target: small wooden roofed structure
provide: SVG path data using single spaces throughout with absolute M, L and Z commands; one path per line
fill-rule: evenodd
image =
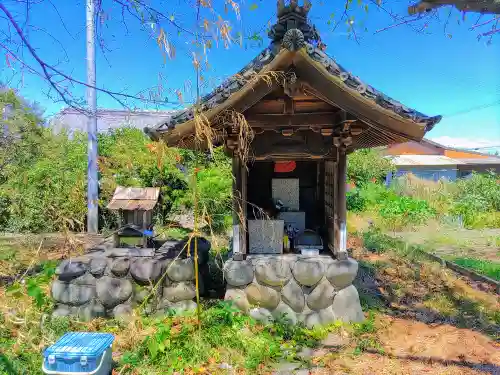
M 354 76 L 325 53 L 325 47 L 315 27 L 308 23 L 307 16 L 311 6 L 309 0 L 301 7 L 293 0 L 288 7 L 278 0 L 278 22 L 270 29 L 271 44 L 238 73 L 200 100 L 199 104 L 173 114 L 169 120 L 144 130 L 153 140 L 162 140 L 171 146 L 204 149 L 208 143 L 223 144 L 233 157 L 234 191 L 234 210 L 242 206 L 241 201 L 248 202 L 248 179 L 259 162 L 285 160 L 310 161 L 318 168 L 317 190 L 313 193 L 318 197 L 318 210 L 323 210 L 327 230 L 328 246 L 335 253 L 346 253 L 346 215 L 345 198 L 346 154 L 357 149 L 381 146 L 413 140 L 418 141 L 441 120 L 441 116 L 429 117 L 394 100 Z M 246 252 L 245 223 L 238 223 L 238 215 L 234 215 L 234 252 Z M 209 124 L 212 130 L 212 139 L 207 141 L 199 130 L 201 124 Z M 243 130 L 241 122 L 235 121 L 234 113 L 243 113 L 247 127 Z M 247 218 L 246 205 L 243 205 L 244 217 Z M 255 162 L 250 168 L 246 160 Z M 250 140 L 249 148 L 245 143 Z
M 131 224 L 136 225 L 142 228 L 148 228 L 152 222 L 152 212 L 158 202 L 160 189 L 151 187 L 143 188 L 117 186 L 113 196 L 107 207 L 108 209 L 120 211 L 120 220 L 124 219 L 124 224 Z

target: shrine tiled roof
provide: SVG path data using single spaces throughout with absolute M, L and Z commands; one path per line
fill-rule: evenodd
M 304 50 L 306 56 L 316 63 L 322 65 L 333 79 L 341 81 L 344 86 L 355 95 L 359 95 L 370 102 L 375 106 L 391 111 L 405 119 L 424 126 L 426 132 L 430 130 L 441 120 L 441 116 L 428 116 L 393 99 L 364 82 L 344 68 L 324 52 L 325 46 L 322 42 L 315 27 L 306 22 L 306 16 L 311 4 L 307 1 L 303 7 L 299 7 L 296 1 L 289 6 L 278 10 L 279 21 L 270 31 L 271 44 L 235 75 L 225 81 L 213 91 L 202 98 L 200 104 L 202 112 L 214 109 L 223 104 L 234 94 L 243 89 L 249 82 L 254 77 L 266 67 L 273 62 L 283 49 L 294 52 Z M 172 131 L 178 125 L 193 120 L 195 107 L 194 106 L 172 113 L 171 117 L 152 128 L 145 128 L 145 132 L 153 138 L 159 138 L 159 134 Z M 290 9 L 295 6 L 295 10 Z

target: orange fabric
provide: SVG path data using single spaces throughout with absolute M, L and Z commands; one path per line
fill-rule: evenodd
M 274 172 L 279 173 L 285 173 L 294 171 L 296 167 L 296 162 L 294 161 L 277 161 L 279 162 L 275 162 L 274 168 Z

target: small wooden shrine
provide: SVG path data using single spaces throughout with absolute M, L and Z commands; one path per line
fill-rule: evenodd
M 302 7 L 292 0 L 288 6 L 278 0 L 278 20 L 269 33 L 271 44 L 238 73 L 203 98 L 200 105 L 174 113 L 171 119 L 145 131 L 155 140 L 162 140 L 172 146 L 197 149 L 206 148 L 209 142 L 225 146 L 233 161 L 234 189 L 234 208 L 233 247 L 235 259 L 242 259 L 249 253 L 279 253 L 283 244 L 283 238 L 291 224 L 297 232 L 315 231 L 321 239 L 319 251 L 332 252 L 339 259 L 346 259 L 346 155 L 357 149 L 382 146 L 414 140 L 418 141 L 440 121 L 441 116 L 429 117 L 390 98 L 353 75 L 325 53 L 326 48 L 315 27 L 309 24 L 307 18 L 311 5 L 307 0 Z M 211 132 L 199 134 L 200 124 L 210 126 Z M 262 220 L 263 216 L 274 210 L 273 220 Z M 211 133 L 211 141 L 205 138 Z
M 147 188 L 124 187 L 118 186 L 115 190 L 114 194 L 107 208 L 118 213 L 118 225 L 119 229 L 114 233 L 114 242 L 116 247 L 120 247 L 123 240 L 127 238 L 126 243 L 135 242 L 141 242 L 144 248 L 148 248 L 148 236 L 146 236 L 146 232 L 152 229 L 153 223 L 153 211 L 158 201 L 159 197 L 160 189 L 151 187 Z M 139 240 L 137 241 L 130 240 L 134 238 Z

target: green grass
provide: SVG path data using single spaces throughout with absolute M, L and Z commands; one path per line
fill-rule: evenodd
M 484 275 L 500 281 L 500 263 L 491 261 L 471 258 L 455 258 L 451 260 L 457 264 L 463 267 L 468 268 L 477 272 Z
M 164 227 L 160 228 L 156 228 L 156 231 L 160 238 L 171 240 L 182 240 L 188 237 L 192 230 L 186 228 L 178 227 Z

